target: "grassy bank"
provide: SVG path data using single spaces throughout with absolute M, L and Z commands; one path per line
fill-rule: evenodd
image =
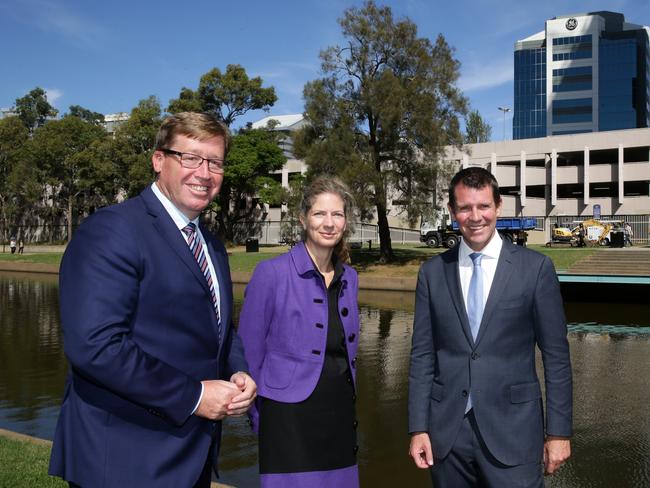
M 58 478 L 54 478 L 47 475 L 50 452 L 50 446 L 43 444 L 36 444 L 22 440 L 10 439 L 0 435 L 0 487 L 25 488 L 41 487 L 67 488 L 68 484 Z
M 352 250 L 352 264 L 360 272 L 375 276 L 416 277 L 420 264 L 430 257 L 444 251 L 444 249 L 431 249 L 421 245 L 399 245 L 394 247 L 395 261 L 387 265 L 378 264 L 379 258 L 379 248 Z M 280 253 L 285 252 L 287 248 L 279 245 L 269 247 L 261 247 L 259 253 L 246 253 L 244 247 L 237 247 L 229 250 L 230 254 L 229 260 L 232 271 L 245 272 L 251 272 L 259 262 L 276 256 Z M 595 248 L 547 248 L 543 246 L 530 246 L 531 248 L 549 256 L 553 261 L 557 270 L 565 272 L 572 264 L 594 252 L 606 252 L 606 250 Z M 5 253 L 0 253 L 0 261 L 51 264 L 58 264 L 62 256 L 62 252 L 38 252 L 20 255 Z

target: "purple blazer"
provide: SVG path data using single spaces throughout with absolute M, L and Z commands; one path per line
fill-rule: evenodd
M 303 243 L 299 243 L 287 253 L 258 264 L 246 289 L 243 307 L 240 315 L 239 334 L 243 342 L 250 373 L 258 387 L 258 395 L 277 401 L 294 403 L 305 400 L 314 391 L 323 367 L 327 335 L 328 313 L 327 291 Z M 359 337 L 359 316 L 357 300 L 358 278 L 356 270 L 345 264 L 341 278 L 342 284 L 338 302 L 339 313 L 344 329 L 350 369 L 355 379 L 356 355 Z M 257 432 L 257 411 L 251 408 L 250 416 L 254 428 Z

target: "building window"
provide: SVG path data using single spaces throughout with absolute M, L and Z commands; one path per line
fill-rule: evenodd
M 637 111 L 634 105 L 635 86 L 637 82 L 637 48 L 635 39 L 619 39 L 615 40 L 601 39 L 599 47 L 599 97 L 598 101 L 599 117 L 599 130 L 603 131 L 633 128 L 637 127 Z
M 554 100 L 552 103 L 552 118 L 553 124 L 571 123 L 588 122 L 592 121 L 592 98 L 582 98 L 580 99 Z
M 592 35 L 583 35 L 581 36 L 574 36 L 555 38 L 552 40 L 553 48 L 553 61 L 557 61 L 583 59 L 588 59 L 592 57 Z
M 541 47 L 536 49 L 528 49 L 515 51 L 514 56 L 515 71 L 514 88 L 513 139 L 520 139 L 540 137 L 546 136 L 546 49 Z
M 589 66 L 581 67 L 557 69 L 553 69 L 553 92 L 564 92 L 584 90 L 592 90 L 592 67 Z

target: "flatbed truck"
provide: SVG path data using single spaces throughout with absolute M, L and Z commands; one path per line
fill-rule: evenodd
M 423 223 L 420 230 L 420 241 L 426 243 L 428 247 L 436 248 L 442 246 L 449 248 L 455 247 L 460 241 L 461 236 L 458 224 L 455 220 L 450 223 L 436 228 L 426 223 Z M 525 245 L 527 240 L 527 231 L 532 230 L 536 228 L 536 219 L 529 217 L 505 217 L 497 219 L 496 228 L 503 238 L 505 238 L 519 245 Z

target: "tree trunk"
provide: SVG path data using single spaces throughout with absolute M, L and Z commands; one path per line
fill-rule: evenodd
M 228 186 L 225 181 L 222 184 L 218 198 L 220 209 L 217 219 L 219 223 L 219 235 L 225 243 L 233 243 L 234 236 L 232 219 L 230 217 L 230 200 L 231 190 L 229 184 Z
M 377 211 L 378 227 L 380 242 L 380 262 L 385 264 L 394 260 L 394 256 L 392 247 L 389 224 L 387 218 L 386 207 L 384 203 L 378 202 L 377 205 Z
M 69 197 L 68 199 L 67 212 L 67 237 L 66 242 L 69 243 L 72 237 L 72 219 L 73 203 L 72 201 L 73 197 Z

